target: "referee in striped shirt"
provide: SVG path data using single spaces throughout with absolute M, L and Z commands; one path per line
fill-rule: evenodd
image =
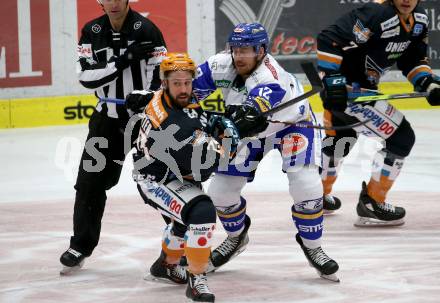
M 77 71 L 80 83 L 85 87 L 94 90 L 97 98 L 116 98 L 123 99 L 134 90 L 156 90 L 160 87 L 159 66 L 161 61 L 166 54 L 166 46 L 161 32 L 155 24 L 130 8 L 127 0 L 97 0 L 106 14 L 87 23 L 83 28 L 77 51 L 79 56 Z M 75 187 L 76 191 L 73 219 L 73 235 L 70 240 L 70 248 L 61 255 L 60 260 L 63 266 L 61 273 L 65 274 L 82 266 L 85 258 L 91 255 L 99 240 L 102 218 L 106 201 L 106 191 L 116 185 L 120 177 L 123 162 L 129 150 L 124 150 L 124 134 L 129 118 L 135 113 L 128 107 L 99 101 L 89 123 L 89 131 L 85 148 L 82 155 Z M 137 133 L 136 128 L 131 133 L 130 143 L 135 141 Z

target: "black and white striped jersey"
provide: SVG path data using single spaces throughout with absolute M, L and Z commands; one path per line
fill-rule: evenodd
M 159 64 L 166 55 L 166 46 L 161 32 L 155 24 L 138 13 L 130 9 L 122 27 L 118 33 L 113 31 L 108 16 L 104 15 L 87 23 L 83 28 L 77 50 L 78 56 L 77 72 L 80 82 L 84 87 L 95 90 L 96 98 L 116 98 L 123 99 L 134 90 L 143 90 L 147 89 L 156 90 L 160 87 Z M 130 44 L 143 42 L 148 43 L 155 47 L 153 54 L 137 62 L 131 63 L 129 67 L 122 70 L 117 69 L 114 61 L 115 57 L 122 55 Z M 99 101 L 96 107 L 97 111 L 103 113 L 112 118 L 128 118 L 132 113 L 128 112 L 123 105 L 119 105 Z

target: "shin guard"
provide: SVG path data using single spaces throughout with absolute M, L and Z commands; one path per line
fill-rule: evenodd
M 215 228 L 215 223 L 209 223 L 207 224 L 190 224 L 187 231 L 185 235 L 185 254 L 187 259 L 188 265 L 188 270 L 193 274 L 200 274 L 205 272 L 208 266 L 209 257 L 211 252 L 211 246 L 213 236 L 213 232 Z

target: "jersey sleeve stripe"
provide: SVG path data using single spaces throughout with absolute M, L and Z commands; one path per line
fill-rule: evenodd
M 335 70 L 339 70 L 340 66 L 342 62 L 342 57 L 332 54 L 319 51 L 317 52 L 318 62 L 318 66 L 319 66 L 325 69 Z
M 427 65 L 419 65 L 421 66 L 417 66 L 410 71 L 407 76 L 408 80 L 414 85 L 417 81 L 419 79 L 424 76 L 427 76 L 432 74 L 432 72 L 431 68 Z

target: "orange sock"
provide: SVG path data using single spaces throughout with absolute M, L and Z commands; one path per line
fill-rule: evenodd
M 169 264 L 177 264 L 180 260 L 184 253 L 184 239 L 176 236 L 173 234 L 172 229 L 173 225 L 169 224 L 165 229 L 162 238 L 162 249 L 166 256 L 165 261 Z
M 394 181 L 390 179 L 383 175 L 381 175 L 380 179 L 380 183 L 372 178 L 370 180 L 367 186 L 367 192 L 369 196 L 379 203 L 384 203 L 386 199 L 386 196 L 388 192 L 392 186 L 394 182 Z

